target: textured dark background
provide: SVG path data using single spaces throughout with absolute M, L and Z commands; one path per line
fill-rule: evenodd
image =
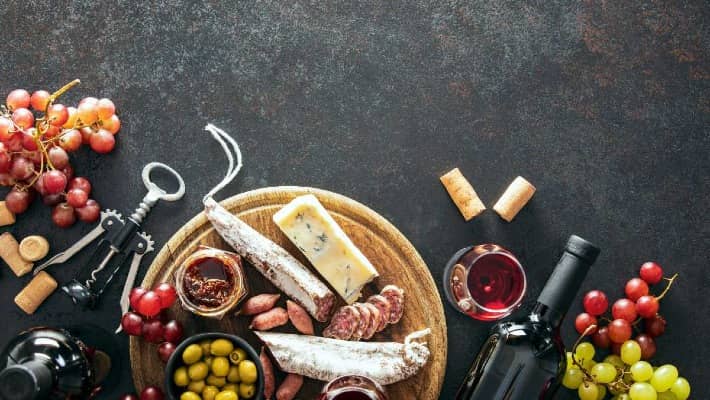
M 106 157 L 82 151 L 74 157 L 78 173 L 91 177 L 100 204 L 128 212 L 145 193 L 138 174 L 145 162 L 166 161 L 184 174 L 189 191 L 182 203 L 158 205 L 145 225 L 160 245 L 201 208 L 200 197 L 220 179 L 226 166 L 221 151 L 202 129 L 210 121 L 236 135 L 245 154 L 245 169 L 220 197 L 271 185 L 308 185 L 339 192 L 367 204 L 393 222 L 419 250 L 440 286 L 443 264 L 454 251 L 470 243 L 496 242 L 517 253 L 528 271 L 529 291 L 524 309 L 528 310 L 544 283 L 567 236 L 574 232 L 597 243 L 604 249 L 562 329 L 568 345 L 574 339 L 572 319 L 581 308 L 581 293 L 599 287 L 615 299 L 643 261 L 658 260 L 668 272 L 680 272 L 679 284 L 662 303 L 661 311 L 669 321 L 667 333 L 659 339 L 656 363 L 674 362 L 693 385 L 695 399 L 710 398 L 705 380 L 710 348 L 707 341 L 710 280 L 707 270 L 710 230 L 707 214 L 710 185 L 709 9 L 705 1 L 604 2 L 514 1 L 217 2 L 163 1 L 154 6 L 128 2 L 9 1 L 0 4 L 0 93 L 16 88 L 54 89 L 77 77 L 83 82 L 65 97 L 68 104 L 88 95 L 114 99 L 124 124 L 115 151 Z M 119 284 L 112 287 L 98 311 L 80 311 L 64 296 L 55 293 L 35 315 L 28 318 L 11 301 L 29 277 L 18 279 L 4 266 L 0 274 L 1 344 L 22 329 L 40 324 L 97 323 L 112 329 L 118 320 Z M 490 206 L 516 175 L 525 176 L 539 188 L 535 198 L 510 225 L 491 212 L 465 224 L 437 179 L 453 166 L 459 166 Z M 490 326 L 469 319 L 446 307 L 450 346 L 447 375 L 441 399 L 451 399 Z M 64 231 L 49 225 L 49 209 L 37 203 L 9 229 L 19 238 L 32 233 L 48 236 L 54 250 L 63 249 L 92 228 L 82 223 Z M 106 399 L 132 389 L 127 361 L 127 340 L 122 335 L 118 340 L 125 355 L 121 384 Z M 77 265 L 51 270 L 60 282 L 70 278 Z M 564 390 L 559 399 L 576 397 Z

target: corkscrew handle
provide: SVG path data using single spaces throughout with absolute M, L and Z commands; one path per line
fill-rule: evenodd
M 140 224 L 156 203 L 160 200 L 173 202 L 182 198 L 185 192 L 185 184 L 183 179 L 179 173 L 167 165 L 159 162 L 151 162 L 144 167 L 142 171 L 142 179 L 145 186 L 148 190 L 148 192 L 134 212 L 130 217 L 136 224 Z M 168 193 L 150 180 L 150 173 L 157 168 L 164 169 L 174 176 L 178 182 L 179 186 L 178 190 L 174 193 Z

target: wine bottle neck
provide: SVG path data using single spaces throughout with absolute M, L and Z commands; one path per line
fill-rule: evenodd
M 564 317 L 564 313 L 562 313 L 557 310 L 553 309 L 542 303 L 537 302 L 533 308 L 531 312 L 530 317 L 531 321 L 536 322 L 543 322 L 548 324 L 554 329 L 559 328 Z
M 25 362 L 11 366 L 0 372 L 0 398 L 7 399 L 25 399 L 40 400 L 48 397 L 52 388 L 54 378 L 51 367 L 44 361 L 37 359 L 32 359 Z
M 538 302 L 533 313 L 557 327 L 568 310 L 582 283 L 585 278 L 590 267 L 596 259 L 600 250 L 591 243 L 573 234 L 568 241 L 564 251 L 554 270 L 538 298 Z

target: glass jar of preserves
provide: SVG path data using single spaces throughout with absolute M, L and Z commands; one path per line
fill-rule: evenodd
M 185 259 L 176 272 L 175 279 L 177 292 L 183 308 L 199 316 L 221 319 L 228 312 L 237 306 L 248 294 L 248 289 L 242 263 L 242 259 L 238 254 L 201 245 L 198 250 Z

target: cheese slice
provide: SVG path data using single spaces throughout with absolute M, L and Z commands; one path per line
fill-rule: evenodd
M 286 235 L 308 259 L 320 274 L 338 293 L 349 305 L 355 302 L 361 295 L 362 288 L 379 275 L 376 269 L 354 244 L 314 195 L 303 195 L 293 200 L 273 216 L 273 220 Z

